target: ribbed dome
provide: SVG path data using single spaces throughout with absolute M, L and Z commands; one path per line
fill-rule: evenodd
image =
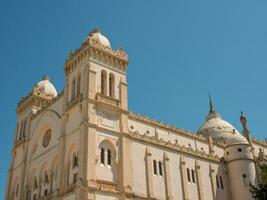
M 57 96 L 57 92 L 54 86 L 49 80 L 48 76 L 44 76 L 43 79 L 36 84 L 35 89 L 42 93 L 46 94 L 47 95 L 52 95 L 50 96 L 55 97 Z
M 89 37 L 96 42 L 97 42 L 102 45 L 106 47 L 112 48 L 111 47 L 110 43 L 109 41 L 106 37 L 102 35 L 99 29 L 95 29 L 90 33 Z

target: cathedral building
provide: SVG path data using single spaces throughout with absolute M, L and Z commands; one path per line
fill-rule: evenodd
M 70 54 L 64 63 L 65 83 L 63 91 L 59 93 L 46 75 L 34 86 L 27 96 L 21 98 L 17 106 L 17 124 L 14 134 L 14 142 L 11 162 L 8 174 L 5 200 L 162 200 L 248 200 L 252 199 L 249 189 L 250 185 L 256 185 L 260 178 L 260 166 L 267 163 L 267 143 L 251 137 L 246 118 L 242 112 L 240 119 L 243 127 L 242 134 L 216 112 L 211 98 L 207 115 L 198 131 L 194 133 L 130 112 L 128 108 L 128 98 L 127 73 L 128 57 L 123 48 L 113 49 L 108 39 L 98 30 L 93 30 L 79 48 Z

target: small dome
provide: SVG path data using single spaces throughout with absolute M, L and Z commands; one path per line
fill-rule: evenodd
M 35 89 L 39 90 L 38 91 L 47 95 L 52 95 L 50 96 L 55 97 L 57 96 L 57 92 L 53 84 L 49 81 L 49 77 L 48 76 L 44 76 L 43 79 L 36 84 Z
M 111 47 L 109 40 L 106 37 L 102 35 L 99 29 L 94 29 L 89 35 L 90 38 L 96 42 L 97 42 L 102 45 L 106 47 L 112 48 Z

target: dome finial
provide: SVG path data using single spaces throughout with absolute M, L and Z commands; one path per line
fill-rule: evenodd
M 44 75 L 42 78 L 42 80 L 49 80 L 49 79 L 48 75 Z
M 214 107 L 210 93 L 209 94 L 210 108 L 210 109 L 209 113 L 212 114 L 210 113 L 215 113 L 215 111 Z

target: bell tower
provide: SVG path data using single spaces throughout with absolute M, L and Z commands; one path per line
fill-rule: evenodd
M 73 105 L 79 102 L 81 111 L 79 155 L 79 176 L 80 184 L 84 186 L 88 186 L 88 191 L 80 190 L 79 194 L 80 198 L 93 199 L 94 191 L 97 186 L 97 167 L 96 165 L 98 152 L 96 152 L 98 139 L 97 132 L 101 129 L 112 132 L 121 133 L 118 137 L 118 150 L 117 154 L 118 160 L 124 160 L 124 162 L 117 162 L 116 175 L 113 180 L 120 192 L 121 190 L 127 196 L 131 187 L 131 178 L 127 171 L 130 167 L 130 163 L 128 139 L 123 135 L 128 133 L 128 88 L 126 78 L 126 73 L 128 62 L 128 57 L 122 47 L 117 50 L 113 49 L 108 39 L 103 35 L 99 29 L 94 29 L 87 37 L 80 47 L 70 54 L 65 63 L 65 73 L 64 110 L 68 110 Z

